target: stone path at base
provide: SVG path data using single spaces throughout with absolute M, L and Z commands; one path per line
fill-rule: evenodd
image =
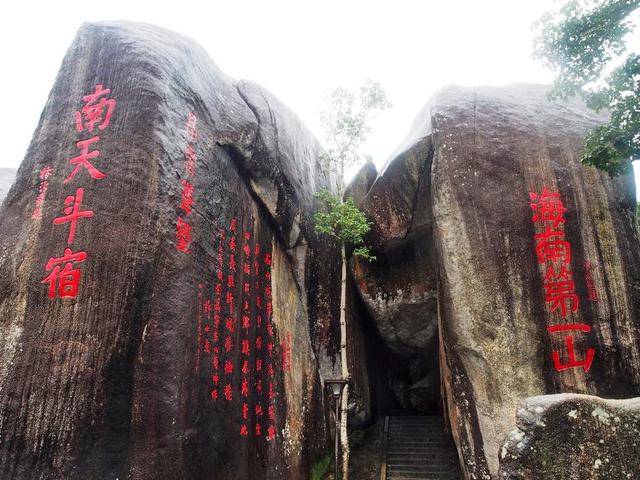
M 450 435 L 444 430 L 444 423 L 441 417 L 433 416 L 390 416 L 388 423 L 386 446 L 386 470 L 383 466 L 381 480 L 461 480 L 462 476 L 459 469 L 457 452 Z

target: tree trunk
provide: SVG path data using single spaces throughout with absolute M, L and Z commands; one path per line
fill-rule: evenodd
M 349 374 L 347 354 L 347 339 L 346 316 L 347 274 L 347 267 L 345 247 L 343 243 L 341 251 L 342 263 L 341 288 L 340 323 L 341 339 L 341 362 L 342 376 L 344 380 L 349 381 Z M 347 382 L 344 388 L 341 407 L 341 414 L 340 433 L 342 449 L 342 480 L 348 480 L 349 460 L 349 445 L 347 431 L 347 420 L 348 402 L 349 386 Z

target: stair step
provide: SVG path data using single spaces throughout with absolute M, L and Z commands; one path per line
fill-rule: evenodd
M 458 455 L 450 435 L 445 430 L 445 423 L 441 417 L 399 416 L 391 416 L 388 423 L 386 461 L 386 480 L 461 480 L 462 476 L 459 470 Z

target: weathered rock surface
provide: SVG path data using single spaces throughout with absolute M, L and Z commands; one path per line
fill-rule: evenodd
M 319 360 L 333 368 L 328 358 L 339 348 L 332 319 L 339 303 L 329 285 L 339 285 L 330 266 L 339 264 L 335 252 L 307 231 L 315 188 L 331 188 L 336 183 L 320 170 L 318 145 L 295 116 L 256 84 L 234 82 L 217 68 L 202 49 L 188 38 L 149 25 L 129 23 L 84 24 L 67 53 L 27 155 L 0 212 L 0 477 L 8 479 L 164 478 L 269 479 L 306 479 L 310 466 L 324 450 L 326 438 Z M 69 236 L 71 225 L 62 218 L 80 196 L 83 188 L 80 210 L 94 215 L 77 218 L 75 237 Z M 43 169 L 50 169 L 45 195 L 38 198 Z M 306 288 L 318 278 L 326 282 L 323 288 Z M 86 153 L 77 142 L 93 139 Z
M 433 252 L 429 241 L 431 234 L 431 218 L 428 175 L 431 164 L 431 143 L 429 138 L 410 146 L 393 157 L 377 178 L 361 203 L 363 210 L 374 224 L 369 239 L 374 248 L 377 260 L 369 263 L 355 258 L 352 270 L 361 296 L 381 335 L 393 350 L 404 355 L 424 355 L 424 351 L 433 346 L 437 331 L 437 294 L 435 268 L 433 261 Z
M 635 479 L 640 471 L 640 399 L 618 400 L 606 400 L 593 396 L 570 394 L 558 394 L 528 398 L 522 404 L 517 413 L 517 428 L 510 432 L 508 441 L 500 449 L 500 466 L 498 478 L 508 480 L 584 480 Z
M 378 173 L 374 163 L 370 162 L 365 163 L 356 174 L 347 187 L 344 194 L 344 198 L 352 198 L 354 202 L 357 206 L 360 206 L 376 179 Z
M 0 168 L 0 205 L 1 205 L 11 186 L 12 185 L 16 175 L 16 170 L 8 168 Z

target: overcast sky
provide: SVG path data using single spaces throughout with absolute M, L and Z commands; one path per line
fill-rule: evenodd
M 5 112 L 0 118 L 4 154 L 0 159 L 0 167 L 17 167 L 23 157 L 63 57 L 79 26 L 83 21 L 116 20 L 144 21 L 189 35 L 203 46 L 222 70 L 236 78 L 247 78 L 262 84 L 299 115 L 316 136 L 323 140 L 318 118 L 325 93 L 336 86 L 356 87 L 369 77 L 382 83 L 394 107 L 375 122 L 373 136 L 366 149 L 379 167 L 406 135 L 415 116 L 430 96 L 443 85 L 500 85 L 516 82 L 550 83 L 553 75 L 531 58 L 532 44 L 531 24 L 545 11 L 553 7 L 553 0 L 385 1 L 327 0 L 320 2 L 298 1 L 175 1 L 112 0 L 108 2 L 82 2 L 58 0 L 37 2 L 3 2 L 0 18 L 0 51 L 4 67 L 0 82 L 0 100 Z

